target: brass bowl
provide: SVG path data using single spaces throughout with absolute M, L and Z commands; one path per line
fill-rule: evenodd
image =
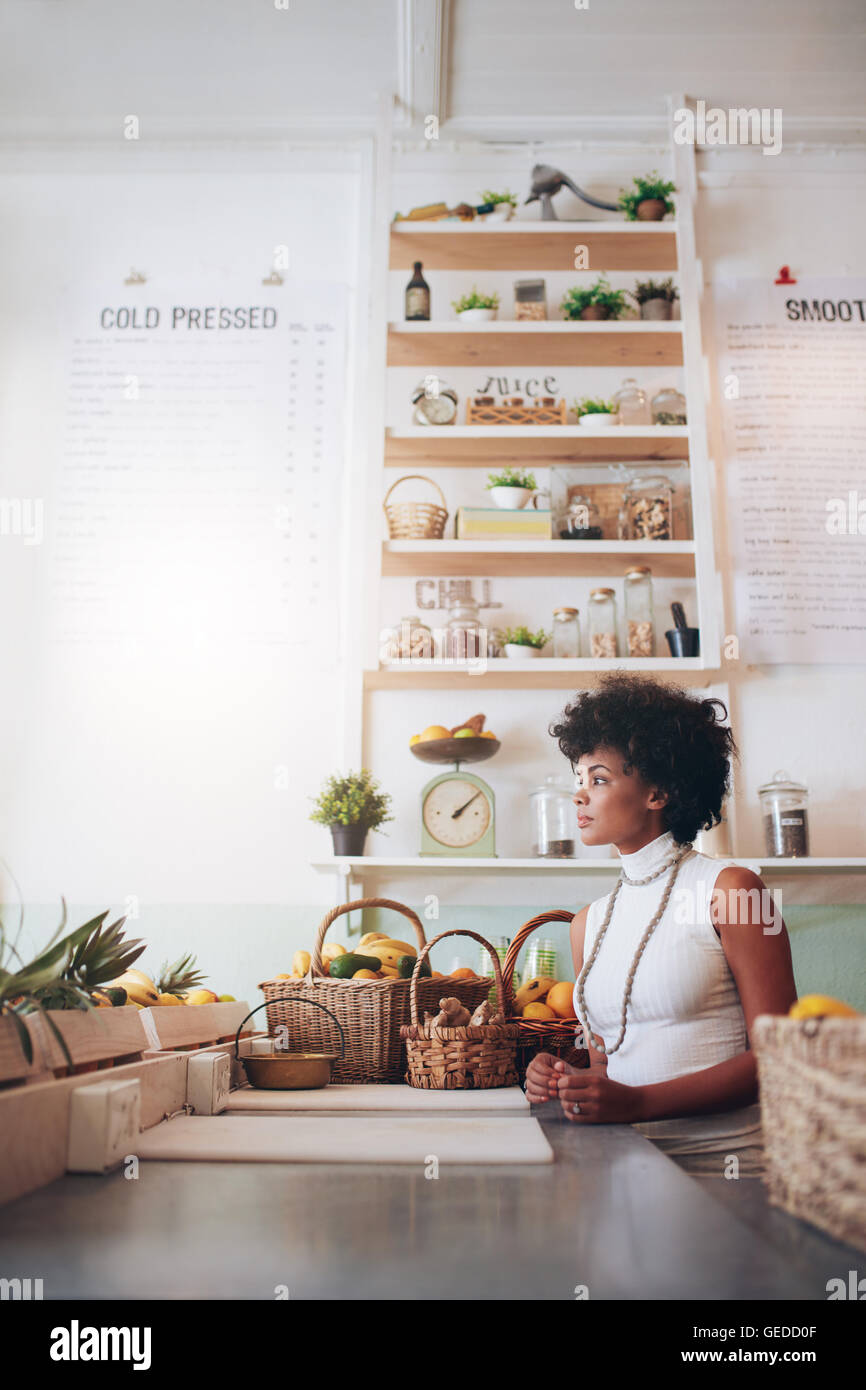
M 258 1089 L 293 1090 L 318 1089 L 329 1085 L 332 1064 L 339 1054 L 311 1053 L 283 1053 L 275 1052 L 270 1055 L 259 1055 L 240 1058 L 249 1084 Z

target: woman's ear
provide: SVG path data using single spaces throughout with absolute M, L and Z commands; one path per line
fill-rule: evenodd
M 667 805 L 669 800 L 669 794 L 655 789 L 651 793 L 647 804 L 649 809 L 661 809 Z

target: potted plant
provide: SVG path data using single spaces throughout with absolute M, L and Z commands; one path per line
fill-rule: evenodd
M 535 658 L 540 657 L 542 649 L 550 640 L 550 634 L 541 629 L 532 634 L 524 624 L 513 628 L 498 629 L 495 634 L 498 642 L 503 646 L 507 658 Z
M 491 491 L 491 495 L 496 506 L 503 509 L 514 510 L 523 509 L 537 487 L 535 476 L 531 471 L 509 468 L 505 468 L 499 472 L 489 474 L 486 489 Z
M 574 410 L 580 426 L 587 428 L 606 428 L 613 424 L 617 411 L 616 403 L 602 398 L 594 398 L 584 397 L 574 403 Z
M 674 183 L 663 179 L 658 175 L 657 170 L 646 176 L 637 176 L 633 178 L 634 190 L 621 190 L 618 200 L 618 206 L 624 211 L 627 221 L 641 220 L 658 221 L 675 210 L 670 194 L 677 191 Z
M 359 773 L 348 772 L 345 776 L 334 774 L 327 779 L 318 798 L 310 798 L 315 804 L 309 817 L 313 821 L 330 827 L 335 855 L 347 855 L 358 856 L 363 854 L 367 832 L 395 818 L 389 814 L 392 798 L 380 790 L 379 784 L 368 769 L 362 768 Z
M 511 219 L 518 202 L 516 196 L 506 189 L 502 194 L 489 190 L 485 190 L 480 195 L 479 201 L 483 204 L 494 204 L 493 210 L 486 215 L 485 220 L 492 221 L 503 221 Z
M 589 320 L 620 319 L 628 307 L 626 291 L 612 289 L 606 277 L 602 275 L 590 287 L 575 287 L 566 292 L 560 306 L 565 320 Z
M 649 279 L 643 282 L 637 281 L 632 295 L 640 307 L 640 318 L 647 320 L 666 320 L 672 317 L 673 305 L 678 296 L 678 290 L 674 287 L 672 277 L 658 282 Z
M 487 295 L 478 293 L 474 285 L 471 293 L 464 295 L 451 303 L 459 320 L 463 322 L 479 322 L 490 321 L 496 319 L 499 302 L 497 293 Z

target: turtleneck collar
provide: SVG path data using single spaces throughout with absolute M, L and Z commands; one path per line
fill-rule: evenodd
M 680 849 L 671 831 L 666 831 L 633 853 L 627 854 L 619 854 L 620 864 L 630 879 L 643 878 L 661 869 L 666 862 L 670 862 Z

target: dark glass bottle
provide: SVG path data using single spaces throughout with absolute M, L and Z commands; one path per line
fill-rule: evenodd
M 407 285 L 405 293 L 405 320 L 430 320 L 430 289 L 422 274 L 422 264 L 419 260 L 414 265 L 414 273 Z

